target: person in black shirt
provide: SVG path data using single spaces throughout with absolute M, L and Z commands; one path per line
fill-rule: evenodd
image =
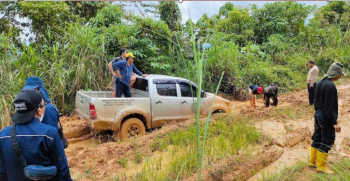
M 328 157 L 328 153 L 332 147 L 334 143 L 335 139 L 335 132 L 340 132 L 341 128 L 337 123 L 338 113 L 338 101 L 337 90 L 334 81 L 338 81 L 341 75 L 347 76 L 343 71 L 343 66 L 340 62 L 336 62 L 331 65 L 327 73 L 324 78 L 316 83 L 315 92 L 315 98 L 314 107 L 315 111 L 314 120 L 314 133 L 312 137 L 311 152 L 310 167 L 317 167 L 317 172 L 333 173 L 332 171 L 328 170 L 326 165 Z
M 278 102 L 278 97 L 277 99 L 279 89 L 278 86 L 279 88 L 279 83 L 277 82 L 273 82 L 275 83 L 265 88 L 264 93 L 265 106 L 268 107 L 269 107 L 270 103 L 270 98 L 274 99 L 273 100 L 273 105 L 276 106 L 277 106 Z

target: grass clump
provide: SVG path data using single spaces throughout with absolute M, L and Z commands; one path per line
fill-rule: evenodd
M 142 162 L 142 157 L 143 159 L 142 154 L 142 152 L 136 147 L 134 152 L 134 156 L 135 162 L 136 163 L 138 164 Z
M 122 157 L 119 162 L 121 163 L 124 168 L 126 168 L 127 164 L 127 158 L 126 157 Z
M 282 180 L 289 181 L 293 181 L 298 180 L 297 178 L 301 176 L 303 171 L 308 165 L 308 163 L 306 162 L 300 162 L 294 166 L 290 167 L 287 167 L 283 169 L 278 173 L 266 174 L 262 174 L 262 178 L 258 180 L 261 181 L 278 181 Z
M 166 154 L 159 157 L 155 156 L 149 159 L 147 159 L 141 170 L 138 174 L 137 180 L 166 180 L 170 179 L 173 180 L 177 178 L 178 174 L 180 179 L 186 178 L 194 174 L 197 170 L 197 162 L 196 158 L 197 154 L 196 143 L 196 138 L 197 134 L 195 125 L 191 125 L 185 129 L 180 129 L 170 133 L 163 138 L 159 138 L 154 141 L 158 144 L 169 145 L 167 151 L 160 154 Z M 253 145 L 261 142 L 261 132 L 251 123 L 247 117 L 235 118 L 231 116 L 226 117 L 221 117 L 216 120 L 209 123 L 209 128 L 207 131 L 207 137 L 209 141 L 205 143 L 205 151 L 203 154 L 203 167 L 211 165 L 219 160 L 229 156 L 230 155 L 235 155 L 239 150 L 247 148 L 249 145 Z M 205 129 L 202 125 L 200 131 L 202 136 Z
M 328 167 L 335 173 L 331 174 L 316 173 L 316 169 L 309 168 L 308 166 L 309 162 L 304 162 L 302 161 L 293 166 L 284 168 L 278 173 L 267 174 L 263 174 L 262 178 L 258 180 L 263 181 L 278 181 L 282 180 L 287 181 L 304 180 L 323 181 L 350 181 L 350 161 L 349 159 L 341 158 L 343 159 L 337 161 L 334 163 L 330 164 L 329 162 Z
M 313 180 L 318 181 L 337 181 L 341 180 L 346 181 L 350 181 L 350 160 L 348 159 L 344 159 L 343 157 L 343 159 L 339 161 L 329 165 L 329 166 L 334 173 L 335 174 L 316 174 L 313 176 Z

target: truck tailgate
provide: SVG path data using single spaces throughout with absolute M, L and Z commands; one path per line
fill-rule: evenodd
M 76 113 L 78 117 L 82 119 L 87 118 L 84 120 L 92 118 L 91 117 L 90 108 L 90 104 L 92 100 L 92 98 L 91 97 L 86 95 L 82 92 L 78 91 L 76 95 L 75 106 Z
M 106 130 L 110 129 L 113 124 L 122 120 L 117 120 L 117 117 L 123 117 L 127 114 L 134 114 L 136 110 L 141 110 L 146 113 L 151 114 L 150 102 L 150 98 L 143 95 L 137 93 L 133 94 L 131 98 L 111 98 L 112 92 L 108 91 L 78 91 L 76 95 L 76 100 L 75 104 L 76 108 L 76 113 L 78 117 L 85 120 L 89 122 L 94 129 Z M 91 109 L 94 115 L 92 117 Z

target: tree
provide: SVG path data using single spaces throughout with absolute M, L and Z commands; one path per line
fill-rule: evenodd
M 180 26 L 182 18 L 181 12 L 177 3 L 178 2 L 170 1 L 160 1 L 158 6 L 157 8 L 160 15 L 160 19 L 164 21 L 168 26 L 171 31 L 176 31 L 180 30 Z
M 348 29 L 350 16 L 350 6 L 348 2 L 340 1 L 331 1 L 333 2 L 328 2 L 328 5 L 322 7 L 318 9 L 318 10 L 315 14 L 315 19 L 320 22 L 322 27 L 326 27 L 339 26 L 343 30 L 341 31 L 346 31 Z
M 48 30 L 58 35 L 63 35 L 65 31 L 65 23 L 73 21 L 77 18 L 70 13 L 70 9 L 68 5 L 64 2 L 55 2 L 51 1 L 39 2 L 35 2 L 21 1 L 19 3 L 20 15 L 23 17 L 28 17 L 32 21 L 31 26 L 32 32 L 36 34 L 36 40 L 45 35 Z
M 197 30 L 196 38 L 196 42 L 198 39 L 199 43 L 204 43 L 205 41 L 209 41 L 210 37 L 212 36 L 215 29 L 217 25 L 220 21 L 220 16 L 215 14 L 209 18 L 207 14 L 205 14 L 197 21 L 196 26 L 196 32 Z
M 266 3 L 263 7 L 259 9 L 256 5 L 253 5 L 251 9 L 252 11 L 252 15 L 254 23 L 254 28 L 255 38 L 258 43 L 261 44 L 266 41 L 269 36 L 273 34 L 280 34 L 289 37 L 297 35 L 300 31 L 300 29 L 304 24 L 306 17 L 314 10 L 316 6 L 306 6 L 306 5 L 291 1 L 283 2 Z
M 83 18 L 87 21 L 88 21 L 92 18 L 95 17 L 98 11 L 99 10 L 106 6 L 110 5 L 112 3 L 109 1 L 65 1 L 65 2 L 69 7 L 72 14 L 78 15 L 82 18 Z
M 13 42 L 18 45 L 20 42 L 19 37 L 21 30 L 15 25 L 20 25 L 20 22 L 15 19 L 15 16 L 18 10 L 18 3 L 14 2 L 10 2 L 2 1 L 4 2 L 0 2 L 0 15 L 1 13 L 0 20 L 0 33 L 10 34 Z M 26 26 L 28 24 L 24 23 L 23 22 L 22 26 Z
M 232 39 L 242 45 L 245 41 L 249 41 L 253 36 L 254 34 L 252 25 L 252 18 L 250 17 L 248 8 L 233 7 L 235 8 L 229 13 L 228 18 L 224 19 L 220 21 L 217 27 L 218 31 L 224 32 L 231 35 Z
M 155 18 L 159 17 L 159 15 L 157 11 L 157 7 L 158 5 L 154 3 L 144 3 L 141 1 L 119 1 L 119 3 L 115 3 L 125 12 L 127 12 L 128 11 L 134 14 L 138 14 L 142 16 L 143 17 L 148 17 Z M 130 10 L 128 10 L 124 7 L 135 7 L 136 9 L 136 11 Z
M 109 27 L 110 25 L 117 24 L 121 23 L 121 19 L 123 14 L 122 10 L 117 6 L 115 5 L 109 5 L 98 11 L 97 16 L 89 20 L 91 25 L 96 27 L 100 27 L 104 26 L 105 27 Z
M 221 6 L 219 10 L 219 14 L 220 18 L 222 16 L 224 16 L 224 18 L 228 18 L 229 14 L 233 9 L 234 8 L 234 4 L 230 2 L 226 2 L 223 6 Z

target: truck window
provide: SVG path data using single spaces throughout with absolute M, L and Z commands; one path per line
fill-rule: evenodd
M 136 78 L 135 84 L 133 86 L 134 89 L 142 90 L 143 91 L 148 92 L 148 81 L 145 79 L 140 78 Z
M 193 97 L 195 97 L 197 96 L 197 91 L 196 87 L 192 86 L 192 91 L 191 93 L 191 88 L 190 85 L 190 84 L 183 82 L 179 82 L 181 92 L 181 96 L 184 97 L 192 97 L 192 96 L 193 95 Z M 192 92 L 194 93 L 192 94 Z
M 176 84 L 156 84 L 157 91 L 158 95 L 163 96 L 177 97 L 176 86 Z

